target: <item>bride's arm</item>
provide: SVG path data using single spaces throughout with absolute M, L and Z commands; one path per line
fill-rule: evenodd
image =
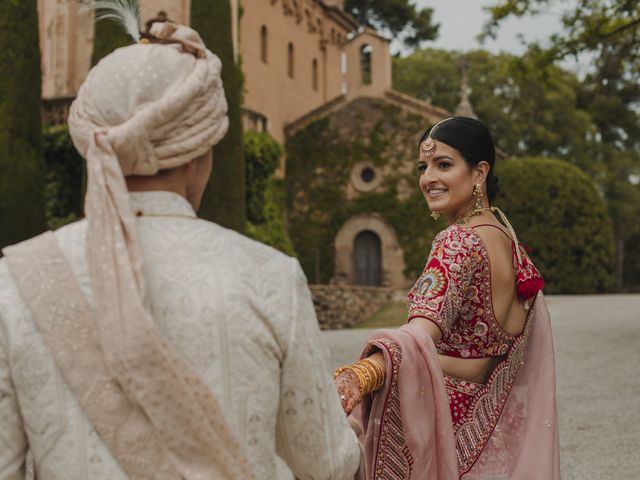
M 336 371 L 335 383 L 345 413 L 349 415 L 355 407 L 361 402 L 363 395 L 374 392 L 382 387 L 386 373 L 386 366 L 383 354 L 379 351 L 360 361 L 355 364 L 342 367 Z M 410 320 L 410 323 L 426 330 L 432 338 L 435 343 L 439 342 L 442 336 L 441 330 L 434 322 L 421 317 L 415 317 Z

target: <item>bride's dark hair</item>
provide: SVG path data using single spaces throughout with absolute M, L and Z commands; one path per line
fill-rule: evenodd
M 496 153 L 492 136 L 488 128 L 481 122 L 473 118 L 457 116 L 446 120 L 437 125 L 431 137 L 435 140 L 442 142 L 455 149 L 461 154 L 470 167 L 476 166 L 482 161 L 487 161 L 490 167 L 487 177 L 487 196 L 491 203 L 499 191 L 498 179 L 494 172 Z M 435 125 L 427 130 L 421 138 L 420 144 L 428 137 Z

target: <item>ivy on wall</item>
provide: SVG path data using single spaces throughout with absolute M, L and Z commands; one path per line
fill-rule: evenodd
M 419 138 L 429 125 L 419 116 L 409 114 L 380 100 L 362 97 L 330 116 L 313 122 L 290 137 L 287 142 L 286 185 L 286 200 L 290 236 L 304 271 L 312 283 L 327 283 L 334 277 L 335 259 L 334 240 L 339 230 L 348 219 L 361 213 L 377 213 L 394 229 L 406 263 L 405 275 L 409 278 L 418 277 L 427 258 L 433 237 L 445 224 L 431 220 L 426 203 L 418 188 L 417 149 Z M 371 162 L 385 178 L 374 192 L 348 197 L 348 185 L 351 172 L 355 165 L 364 161 Z M 406 184 L 409 194 L 401 195 L 398 184 Z

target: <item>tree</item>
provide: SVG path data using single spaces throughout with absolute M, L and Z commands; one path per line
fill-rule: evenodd
M 419 9 L 409 0 L 346 0 L 344 10 L 352 15 L 363 25 L 368 26 L 380 31 L 387 32 L 393 37 L 404 43 L 407 47 L 415 48 L 425 41 L 437 39 L 439 25 L 433 23 L 433 9 L 429 8 Z
M 595 147 L 590 149 L 593 162 L 600 166 L 595 178 L 606 197 L 609 211 L 614 222 L 614 231 L 616 236 L 617 280 L 618 290 L 623 288 L 626 248 L 633 243 L 629 241 L 634 235 L 628 227 L 629 219 L 640 217 L 640 203 L 634 193 L 634 187 L 640 174 L 640 109 L 640 43 L 637 38 L 640 33 L 640 0 L 578 0 L 574 7 L 564 11 L 562 19 L 564 28 L 562 32 L 552 37 L 550 46 L 544 49 L 536 44 L 530 45 L 529 51 L 534 53 L 540 64 L 548 64 L 567 57 L 587 53 L 595 59 L 584 81 L 578 100 L 578 106 L 589 112 L 595 127 Z M 562 3 L 557 0 L 502 0 L 490 9 L 491 17 L 485 28 L 484 36 L 494 36 L 501 22 L 507 17 L 538 13 L 549 5 Z
M 471 102 L 478 117 L 490 127 L 498 147 L 512 156 L 529 155 L 558 157 L 572 162 L 587 170 L 592 170 L 591 149 L 595 132 L 588 112 L 578 107 L 578 98 L 582 83 L 573 75 L 552 64 L 541 68 L 532 56 L 517 57 L 506 54 L 494 55 L 483 50 L 464 53 L 432 49 L 423 49 L 415 52 L 407 58 L 394 58 L 393 81 L 394 88 L 454 112 L 460 100 L 460 90 L 461 78 L 459 66 L 462 61 L 466 65 L 471 91 Z M 424 75 L 425 71 L 438 72 L 432 75 Z
M 0 3 L 0 69 L 3 73 L 0 77 L 0 247 L 21 241 L 45 230 L 44 169 L 42 150 L 41 106 L 40 102 L 41 84 L 37 0 L 5 0 Z
M 214 149 L 213 171 L 203 198 L 200 213 L 203 217 L 238 231 L 244 231 L 246 217 L 245 206 L 245 179 L 241 116 L 240 109 L 242 85 L 242 76 L 239 68 L 235 63 L 231 30 L 231 8 L 229 0 L 192 0 L 191 5 L 191 26 L 199 32 L 207 47 L 221 59 L 223 65 L 222 76 L 228 107 L 229 129 L 225 137 Z

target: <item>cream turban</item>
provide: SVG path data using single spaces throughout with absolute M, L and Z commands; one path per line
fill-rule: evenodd
M 156 435 L 165 446 L 172 464 L 180 478 L 235 479 L 253 478 L 247 461 L 225 422 L 216 399 L 197 373 L 164 339 L 156 329 L 145 290 L 141 253 L 124 177 L 128 175 L 154 175 L 160 170 L 182 165 L 206 152 L 224 136 L 228 126 L 226 101 L 220 75 L 222 66 L 220 60 L 206 49 L 197 31 L 171 23 L 155 23 L 150 34 L 172 43 L 137 44 L 117 50 L 100 61 L 90 72 L 71 108 L 69 120 L 70 130 L 74 143 L 87 162 L 88 181 L 85 208 L 88 225 L 86 252 L 96 306 L 96 330 L 108 369 L 122 389 L 127 399 L 140 407 L 151 424 Z M 150 471 L 149 478 L 156 478 Z

